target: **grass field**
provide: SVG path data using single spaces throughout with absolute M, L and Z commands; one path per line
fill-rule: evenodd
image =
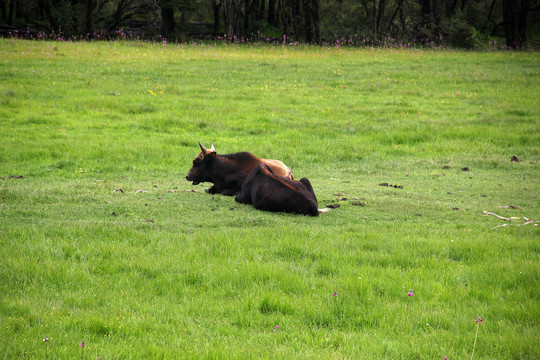
M 470 359 L 491 359 L 540 359 L 540 228 L 523 220 L 540 218 L 540 53 L 489 52 L 485 53 L 412 49 L 359 49 L 267 46 L 179 45 L 130 42 L 36 42 L 0 39 L 0 359 L 177 359 L 181 358 L 232 359 L 282 358 L 287 359 Z M 341 206 L 316 218 L 263 212 L 235 203 L 233 198 L 204 193 L 207 183 L 194 187 L 184 178 L 199 150 L 197 140 L 223 154 L 246 150 L 262 157 L 279 159 L 294 167 L 293 175 L 311 179 L 321 207 L 335 203 Z M 483 215 L 484 210 L 521 221 L 510 221 Z

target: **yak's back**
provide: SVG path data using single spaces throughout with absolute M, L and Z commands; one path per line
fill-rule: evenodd
M 316 216 L 318 215 L 317 201 L 312 187 L 308 179 L 304 178 L 299 181 L 294 180 L 287 177 L 274 174 L 270 167 L 264 163 L 257 166 L 248 177 L 244 183 L 240 192 L 235 201 L 242 203 L 250 203 L 256 208 L 262 210 L 280 212 L 290 212 Z

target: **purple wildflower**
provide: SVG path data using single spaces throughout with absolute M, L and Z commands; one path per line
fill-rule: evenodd
M 276 325 L 275 330 L 274 328 L 274 332 L 278 332 L 279 328 L 279 325 Z
M 407 295 L 411 297 L 415 295 L 414 294 L 412 290 L 411 289 L 408 293 L 407 291 Z
M 484 320 L 480 317 L 478 317 L 475 321 L 477 324 L 476 332 L 474 340 L 473 348 L 471 358 L 471 360 L 473 359 L 475 349 L 477 340 L 477 338 L 479 330 L 479 326 L 482 322 Z

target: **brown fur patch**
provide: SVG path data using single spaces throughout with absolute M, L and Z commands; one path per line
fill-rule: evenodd
M 287 177 L 291 179 L 293 179 L 293 177 L 289 170 L 289 169 L 283 162 L 279 160 L 269 159 L 261 159 L 264 163 L 268 165 L 276 175 Z

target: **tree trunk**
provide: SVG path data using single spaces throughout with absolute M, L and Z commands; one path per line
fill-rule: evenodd
M 92 34 L 93 30 L 93 18 L 92 13 L 94 0 L 87 0 L 86 8 L 85 21 L 85 26 L 84 28 L 85 34 Z
M 115 28 L 119 26 L 124 16 L 124 10 L 126 6 L 125 1 L 121 0 L 118 4 L 115 13 L 114 11 L 113 21 L 111 25 L 110 23 L 109 29 Z M 88 31 L 87 29 L 87 34 L 92 34 L 93 29 L 93 25 L 92 6 L 93 0 L 87 0 L 87 25 Z
M 223 10 L 224 16 L 225 32 L 227 37 L 227 41 L 231 42 L 235 42 L 242 34 L 242 7 L 241 0 L 223 0 Z
M 398 25 L 394 23 L 395 16 L 399 13 L 400 15 L 400 19 L 402 23 L 402 27 L 404 27 L 403 7 L 404 0 L 397 0 L 396 8 L 389 22 L 387 30 L 390 31 L 393 24 L 395 29 L 399 29 Z M 403 28 L 402 31 L 404 30 Z
M 295 39 L 299 40 L 301 32 L 301 30 L 302 16 L 300 10 L 300 1 L 302 0 L 288 0 L 289 3 L 292 9 L 292 18 L 291 20 L 293 28 L 294 34 Z
M 7 24 L 11 26 L 13 25 L 13 22 L 16 5 L 17 0 L 11 0 L 9 3 L 8 15 L 7 20 Z
M 244 0 L 245 4 L 244 14 L 243 19 L 243 34 L 249 35 L 254 32 L 254 28 L 252 24 L 252 21 L 257 19 L 258 13 L 259 5 L 256 0 Z
M 258 19 L 260 20 L 264 20 L 265 9 L 266 5 L 266 0 L 261 0 L 259 4 L 258 15 Z
M 502 2 L 503 10 L 503 19 L 506 41 L 506 46 L 516 49 L 520 48 L 526 43 L 527 17 L 529 8 L 528 0 L 503 0 Z
M 312 15 L 313 25 L 314 37 L 314 41 L 318 43 L 320 40 L 320 6 L 319 1 L 321 0 L 312 0 Z
M 457 6 L 458 2 L 458 0 L 449 0 L 451 1 L 447 2 L 446 8 L 446 12 L 449 17 L 452 17 Z
M 391 25 L 392 27 L 395 18 L 401 8 L 402 5 L 400 1 L 398 1 L 396 5 L 396 8 L 392 15 L 388 24 L 387 30 L 391 30 Z
M 43 10 L 46 15 L 51 30 L 56 30 L 57 28 L 57 22 L 55 17 L 53 13 L 52 14 L 51 6 L 48 0 L 39 0 L 38 3 L 39 7 Z
M 243 28 L 242 19 L 243 19 L 242 12 L 242 7 L 241 0 L 237 0 L 233 3 L 235 3 L 235 21 L 236 19 L 235 29 L 236 35 L 238 38 L 244 35 L 243 30 L 244 26 Z
M 213 8 L 213 30 L 214 34 L 218 34 L 220 29 L 221 24 L 220 23 L 220 18 L 219 14 L 221 5 L 221 2 L 218 0 L 213 0 L 212 6 Z
M 233 16 L 231 13 L 233 12 L 232 7 L 231 0 L 224 0 L 223 3 L 223 14 L 224 18 L 225 34 L 227 41 L 231 41 L 232 38 L 234 34 L 233 22 L 232 18 Z
M 488 21 L 491 21 L 492 20 L 492 16 L 495 5 L 497 1 L 498 0 L 492 0 L 492 2 L 489 9 L 488 15 L 487 17 Z
M 278 8 L 277 13 L 279 18 L 281 18 L 281 22 L 283 30 L 283 34 L 288 36 L 290 32 L 290 28 L 289 25 L 290 21 L 290 17 L 289 12 L 290 10 L 285 2 L 287 0 L 278 0 Z
M 174 11 L 173 7 L 165 6 L 161 8 L 162 24 L 162 28 L 161 30 L 163 35 L 171 34 L 175 29 L 176 26 L 174 18 Z
M 385 8 L 385 4 L 386 0 L 374 0 L 373 3 L 372 13 L 373 29 L 374 38 L 377 38 L 380 32 L 382 22 L 382 18 L 384 14 Z
M 308 43 L 312 43 L 313 41 L 312 16 L 311 18 L 312 11 L 311 8 L 311 0 L 302 0 L 304 19 L 303 24 L 304 22 L 304 37 L 306 42 Z
M 432 17 L 435 27 L 435 32 L 437 36 L 440 35 L 440 26 L 443 9 L 445 0 L 433 0 L 432 9 L 431 7 Z
M 421 12 L 423 17 L 426 18 L 430 15 L 431 11 L 431 5 L 430 0 L 421 0 Z
M 272 26 L 277 27 L 278 23 L 277 25 L 276 8 L 276 0 L 268 0 L 268 14 L 267 19 L 268 23 Z
M 401 28 L 402 34 L 402 41 L 405 41 L 407 32 L 408 30 L 406 27 L 406 21 L 403 10 L 403 4 L 404 0 L 399 0 L 401 4 L 399 14 L 400 12 L 400 19 L 402 30 Z
M 433 5 L 431 9 L 431 11 L 433 18 L 434 23 L 435 21 L 435 28 L 438 33 L 439 30 L 439 26 L 440 28 L 441 22 L 442 13 L 444 6 L 444 0 L 433 0 Z
M 379 0 L 379 4 L 377 18 L 376 24 L 377 30 L 377 34 L 380 34 L 381 24 L 382 24 L 382 20 L 385 10 L 385 4 L 386 0 Z
M 372 16 L 373 28 L 373 33 L 375 39 L 377 36 L 377 0 L 373 0 Z
M 521 0 L 521 7 L 519 13 L 519 24 L 518 28 L 519 40 L 520 48 L 526 44 L 527 38 L 527 32 L 528 22 L 527 24 L 529 9 L 529 0 Z
M 498 0 L 492 0 L 489 9 L 487 17 L 487 21 L 485 23 L 481 28 L 481 32 L 484 33 L 489 33 L 493 31 L 493 26 L 494 26 L 492 17 L 494 8 L 497 1 Z

